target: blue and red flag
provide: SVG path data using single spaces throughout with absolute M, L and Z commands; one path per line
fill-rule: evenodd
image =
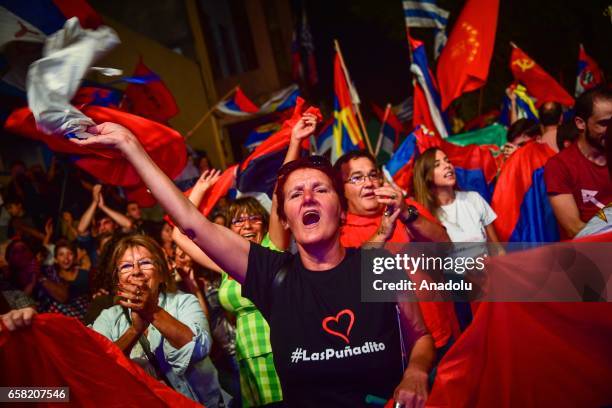
M 432 132 L 421 126 L 416 129 L 407 137 L 396 151 L 389 162 L 382 168 L 388 179 L 393 181 L 396 185 L 405 191 L 411 192 L 414 164 L 417 157 L 426 150 L 432 147 L 437 147 L 444 151 L 455 168 L 458 187 L 463 190 L 476 191 L 489 202 L 491 195 L 491 190 L 497 171 L 497 166 L 491 151 L 485 146 L 474 145 L 460 146 L 446 141 L 437 136 Z
M 277 132 L 281 128 L 281 124 L 277 122 L 272 122 L 261 125 L 252 130 L 248 135 L 244 145 L 247 150 L 251 151 L 273 134 Z
M 318 76 L 314 51 L 314 43 L 305 8 L 302 3 L 300 14 L 300 18 L 296 19 L 296 26 L 294 26 L 291 50 L 292 56 L 292 77 L 295 82 L 302 82 L 312 86 L 318 82 Z M 306 65 L 302 62 L 306 60 Z
M 331 152 L 333 140 L 333 118 L 329 118 L 326 123 L 324 123 L 319 132 L 316 139 L 316 151 L 318 155 L 324 155 Z
M 238 196 L 254 196 L 266 207 L 270 210 L 272 195 L 278 172 L 283 162 L 286 155 L 290 140 L 292 128 L 299 120 L 304 113 L 312 113 L 321 121 L 321 115 L 319 109 L 312 107 L 305 109 L 305 103 L 302 98 L 298 98 L 296 104 L 292 117 L 284 122 L 280 130 L 268 138 L 257 147 L 239 166 L 236 181 L 236 188 L 238 192 Z
M 578 97 L 584 92 L 597 86 L 602 83 L 604 79 L 602 70 L 599 67 L 595 60 L 587 54 L 582 44 L 580 43 L 578 63 L 578 71 L 576 83 L 575 96 Z
M 229 97 L 229 99 L 218 102 L 217 109 L 222 112 L 230 115 L 241 116 L 249 116 L 254 114 L 258 112 L 259 108 L 245 95 L 239 86 L 237 86 L 234 93 Z
M 123 92 L 117 89 L 99 84 L 91 83 L 86 83 L 80 87 L 71 102 L 75 106 L 79 109 L 86 106 L 100 106 L 112 108 L 118 108 L 122 102 L 123 96 Z
M 41 47 L 36 44 L 43 44 L 48 36 L 63 28 L 66 21 L 73 17 L 77 17 L 83 28 L 96 29 L 102 24 L 102 19 L 85 0 L 33 0 L 29 1 L 17 0 L 3 0 L 0 4 L 0 53 L 4 53 L 10 46 L 18 58 L 7 59 L 2 67 L 2 86 L 0 86 L 0 92 L 14 94 L 25 90 L 25 80 L 29 63 L 41 57 Z M 18 61 L 11 66 L 11 61 Z
M 60 135 L 48 135 L 38 130 L 33 116 L 29 108 L 21 108 L 16 110 L 10 115 L 5 124 L 5 129 L 12 133 L 43 142 L 53 151 L 73 155 L 75 164 L 98 179 L 105 184 L 134 187 L 142 184 L 141 178 L 129 162 L 117 151 L 77 145 Z M 150 156 L 165 174 L 172 178 L 176 177 L 185 167 L 186 159 L 186 148 L 184 139 L 178 132 L 159 123 L 123 111 L 97 106 L 86 106 L 81 110 L 84 114 L 92 119 L 95 123 L 114 122 L 126 127 L 133 132 Z
M 174 97 L 171 92 L 159 76 L 144 64 L 141 57 L 137 64 L 128 86 L 126 87 L 123 101 L 121 105 L 121 109 L 137 115 L 149 119 L 162 123 L 167 123 L 169 119 L 177 115 L 179 110 Z
M 547 195 L 543 174 L 545 163 L 556 153 L 546 145 L 535 142 L 531 142 L 517 151 L 506 161 L 498 178 L 491 205 L 498 217 L 494 223 L 495 229 L 501 242 L 553 242 L 559 240 L 559 229 Z
M 372 110 L 380 122 L 381 124 L 381 136 L 380 147 L 377 142 L 376 150 L 377 154 L 381 150 L 390 156 L 391 156 L 399 144 L 400 135 L 405 132 L 404 126 L 402 124 L 392 111 L 390 104 L 384 111 L 374 103 L 372 103 Z
M 428 129 L 435 131 L 440 137 L 444 138 L 448 136 L 448 129 L 441 108 L 441 101 L 436 82 L 429 68 L 425 48 L 422 42 L 413 38 L 408 34 L 408 41 L 412 51 L 412 61 L 410 69 L 414 76 L 413 85 L 414 90 L 413 101 L 414 105 L 413 110 L 413 127 L 415 128 L 420 125 L 424 126 Z
M 356 95 L 356 91 L 352 88 L 352 84 L 342 65 L 341 57 L 337 51 L 334 58 L 334 113 L 333 136 L 332 150 L 331 159 L 332 163 L 345 153 L 355 150 L 365 149 L 364 136 L 358 124 L 354 104 L 353 95 Z
M 229 98 L 218 103 L 216 107 L 219 112 L 233 116 L 248 117 L 252 116 L 270 114 L 284 111 L 294 107 L 299 96 L 299 89 L 297 85 L 293 84 L 273 93 L 260 107 L 257 107 L 243 92 L 238 85 L 235 90 Z

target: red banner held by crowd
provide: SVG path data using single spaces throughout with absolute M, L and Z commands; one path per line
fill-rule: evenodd
M 0 334 L 0 385 L 11 387 L 36 386 L 41 387 L 69 387 L 69 405 L 83 407 L 116 406 L 175 407 L 199 407 L 202 406 L 182 395 L 150 376 L 139 366 L 126 357 L 115 344 L 100 334 L 85 326 L 75 318 L 71 318 L 56 314 L 42 314 L 35 316 L 31 327 L 13 332 L 8 332 L 5 328 Z

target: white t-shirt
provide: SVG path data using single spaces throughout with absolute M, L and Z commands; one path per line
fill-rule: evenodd
M 457 191 L 454 201 L 450 204 L 441 206 L 438 213 L 438 217 L 445 227 L 452 242 L 487 242 L 487 238 L 485 227 L 492 223 L 498 217 L 489 205 L 479 193 L 472 191 Z

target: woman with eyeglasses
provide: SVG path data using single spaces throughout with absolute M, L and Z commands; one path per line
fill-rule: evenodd
M 196 262 L 204 267 L 221 274 L 222 278 L 218 293 L 220 302 L 224 309 L 236 316 L 236 351 L 240 376 L 240 387 L 243 407 L 272 406 L 282 401 L 282 392 L 279 378 L 275 370 L 269 334 L 269 326 L 262 314 L 250 300 L 241 295 L 242 288 L 240 283 L 233 279 L 216 264 L 195 244 L 175 227 L 173 234 L 173 238 L 179 248 L 186 252 Z M 251 197 L 235 199 L 230 205 L 227 212 L 227 226 L 232 232 L 248 241 L 271 249 L 280 250 L 272 243 L 279 240 L 270 238 L 271 233 L 275 239 L 281 232 L 269 231 L 269 215 L 257 200 Z M 204 172 L 190 193 L 189 200 L 198 207 L 205 193 L 218 180 L 218 174 Z
M 151 159 L 130 131 L 116 124 L 105 123 L 90 129 L 96 135 L 86 140 L 73 141 L 78 144 L 111 146 L 121 151 L 134 167 L 156 198 L 186 235 L 194 241 L 216 264 L 243 285 L 242 294 L 256 305 L 270 325 L 270 336 L 275 365 L 282 385 L 284 402 L 290 407 L 315 406 L 353 407 L 365 405 L 368 394 L 386 398 L 392 396 L 400 406 L 423 406 L 427 396 L 427 378 L 434 352 L 431 336 L 424 330 L 418 307 L 413 303 L 402 303 L 397 310 L 394 303 L 362 303 L 360 273 L 363 250 L 343 247 L 340 242 L 339 229 L 347 209 L 342 181 L 326 159 L 314 155 L 287 163 L 278 172 L 276 195 L 278 203 L 277 214 L 283 227 L 292 233 L 297 245 L 298 254 L 276 252 L 241 237 L 230 230 L 210 222 L 183 195 Z M 406 367 L 402 363 L 402 348 L 406 350 Z
M 242 406 L 247 407 L 273 405 L 282 401 L 282 392 L 280 382 L 276 373 L 270 342 L 270 327 L 261 313 L 250 300 L 242 296 L 242 286 L 219 267 L 196 245 L 175 227 L 172 236 L 178 247 L 187 253 L 196 262 L 204 267 L 221 274 L 221 284 L 219 288 L 219 300 L 224 309 L 236 316 L 236 352 L 240 374 L 240 387 L 242 399 Z M 252 196 L 238 199 L 231 203 L 227 211 L 227 228 L 248 241 L 276 250 L 281 250 L 274 243 L 282 245 L 286 240 L 274 215 L 270 224 L 268 212 Z M 215 184 L 219 177 L 218 173 L 204 172 L 194 186 L 188 198 L 195 206 L 199 206 L 207 190 Z
M 196 296 L 176 291 L 174 279 L 169 270 L 163 250 L 152 238 L 141 235 L 131 235 L 120 240 L 114 248 L 110 264 L 115 265 L 113 281 L 116 285 L 117 305 L 103 311 L 92 325 L 93 329 L 113 341 L 125 354 L 145 368 L 148 373 L 165 382 L 177 391 L 196 401 L 215 408 L 222 402 L 216 371 L 208 356 L 212 344 L 207 322 Z
M 454 167 L 445 153 L 440 148 L 430 148 L 421 154 L 415 162 L 413 183 L 416 200 L 438 217 L 445 227 L 448 234 L 453 242 L 499 242 L 493 225 L 493 221 L 498 217 L 486 201 L 477 191 L 457 191 L 457 181 Z

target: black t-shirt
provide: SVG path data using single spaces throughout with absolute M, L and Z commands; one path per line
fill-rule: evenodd
M 285 402 L 291 407 L 354 407 L 365 406 L 365 397 L 369 394 L 387 399 L 391 397 L 402 376 L 401 347 L 396 309 L 393 303 L 363 303 L 360 299 L 360 266 L 361 250 L 348 249 L 344 260 L 336 267 L 327 271 L 308 271 L 303 265 L 299 256 L 272 251 L 251 243 L 246 281 L 242 287 L 242 295 L 253 301 L 267 320 L 271 329 L 271 342 L 276 369 L 280 378 Z M 280 284 L 274 282 L 274 278 L 281 266 L 287 264 L 287 274 Z

